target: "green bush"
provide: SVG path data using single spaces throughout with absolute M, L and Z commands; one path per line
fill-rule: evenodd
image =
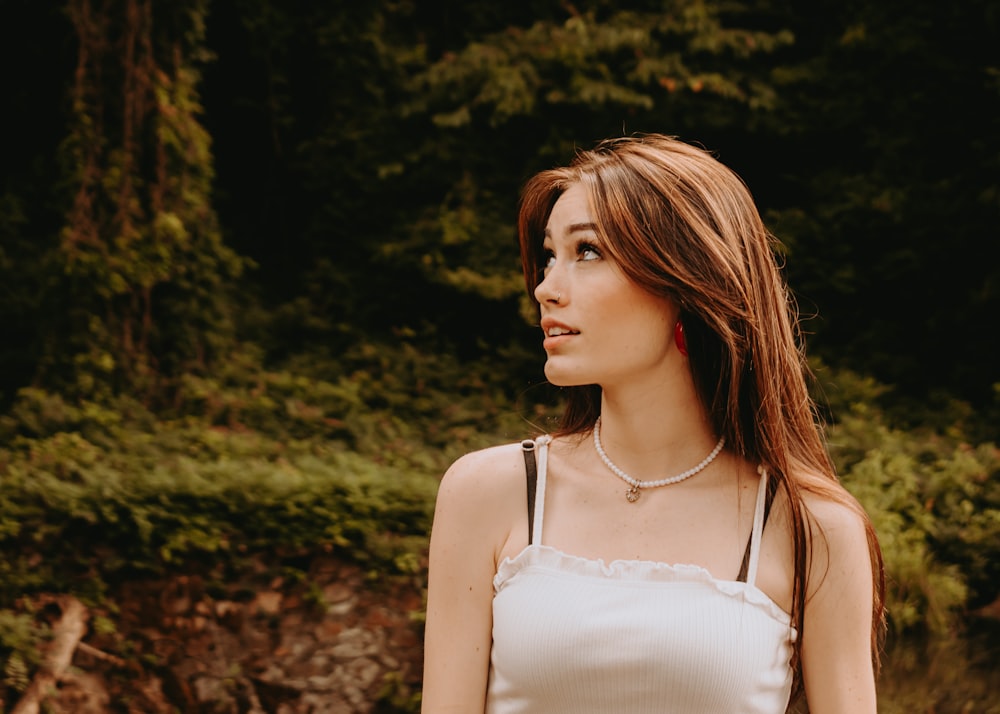
M 0 604 L 7 605 L 27 591 L 75 592 L 90 598 L 99 597 L 109 581 L 138 574 L 159 574 L 205 557 L 225 561 L 266 550 L 296 551 L 326 549 L 376 568 L 398 569 L 400 563 L 413 563 L 403 555 L 421 548 L 429 531 L 436 480 L 429 472 L 382 463 L 322 439 L 277 441 L 256 432 L 224 429 L 187 420 L 158 423 L 153 430 L 115 424 L 96 438 L 86 438 L 87 425 L 73 419 L 76 431 L 55 431 L 36 438 L 17 436 L 0 453 L 5 485 L 0 494 L 0 550 L 7 555 L 0 564 Z
M 24 389 L 0 423 L 0 653 L 6 685 L 15 689 L 34 665 L 33 650 L 44 632 L 26 607 L 34 593 L 71 593 L 93 604 L 124 580 L 193 570 L 234 573 L 262 554 L 275 564 L 325 552 L 362 564 L 374 576 L 394 573 L 422 577 L 438 476 L 462 452 L 550 429 L 556 407 L 541 404 L 542 389 L 528 398 L 507 396 L 490 376 L 489 365 L 427 354 L 404 342 L 391 347 L 363 343 L 335 358 L 302 355 L 278 369 L 264 370 L 250 347 L 212 376 L 190 374 L 178 383 L 173 404 L 155 411 L 126 396 L 105 402 L 71 401 L 39 389 Z M 940 635 L 960 628 L 964 612 L 995 599 L 1000 575 L 1000 453 L 991 443 L 974 444 L 965 434 L 975 415 L 956 403 L 951 413 L 961 416 L 948 426 L 914 427 L 883 407 L 892 390 L 865 378 L 819 367 L 831 419 L 829 446 L 844 483 L 870 513 L 881 540 L 887 572 L 889 617 L 895 633 Z
M 0 688 L 6 688 L 23 693 L 30 681 L 30 669 L 39 663 L 38 646 L 48 634 L 48 628 L 36 622 L 33 612 L 14 612 L 7 610 L 0 610 L 0 659 L 3 663 L 2 680 L 0 680 Z
M 897 632 L 921 631 L 940 635 L 956 628 L 963 612 L 994 600 L 1000 589 L 1000 489 L 997 485 L 1000 468 L 1000 451 L 992 444 L 971 445 L 965 435 L 961 419 L 944 428 L 897 428 L 877 405 L 888 388 L 848 373 L 827 374 L 826 394 L 837 394 L 838 406 L 833 410 L 834 422 L 828 429 L 829 446 L 845 486 L 859 499 L 872 518 L 882 546 L 887 576 L 887 604 L 890 622 Z M 958 404 L 952 414 L 966 414 Z

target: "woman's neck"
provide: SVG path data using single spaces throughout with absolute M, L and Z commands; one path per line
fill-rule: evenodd
M 674 389 L 634 391 L 607 389 L 602 392 L 601 423 L 601 439 L 606 453 L 618 466 L 635 478 L 641 480 L 655 480 L 683 471 L 700 462 L 715 447 L 720 435 L 715 434 L 692 383 L 687 385 L 676 385 Z

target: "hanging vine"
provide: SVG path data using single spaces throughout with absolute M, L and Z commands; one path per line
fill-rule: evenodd
M 243 261 L 223 244 L 211 197 L 213 162 L 210 138 L 200 122 L 199 65 L 209 59 L 204 43 L 207 0 L 68 0 L 67 8 L 78 42 L 77 64 L 72 87 L 71 128 L 62 150 L 68 164 L 73 197 L 59 246 L 72 312 L 71 333 L 57 349 L 72 360 L 70 365 L 53 349 L 52 364 L 68 368 L 79 391 L 128 388 L 150 396 L 162 389 L 173 374 L 206 366 L 223 348 L 230 332 L 227 287 L 243 268 Z

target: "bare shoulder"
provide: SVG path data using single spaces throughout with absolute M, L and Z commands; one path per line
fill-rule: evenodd
M 867 520 L 866 514 L 856 499 L 837 482 L 823 476 L 798 474 L 796 478 L 798 485 L 797 493 L 803 512 L 814 531 L 830 534 L 834 537 L 859 533 L 864 536 Z M 783 489 L 777 489 L 772 508 L 772 518 L 790 528 L 789 504 L 787 494 Z
M 519 442 L 483 449 L 465 454 L 454 462 L 442 477 L 438 492 L 433 529 L 439 533 L 453 533 L 456 537 L 476 539 L 494 549 L 494 557 L 499 557 L 512 532 L 519 532 L 527 529 L 525 464 Z
M 512 488 L 515 484 L 524 486 L 524 463 L 520 443 L 512 443 L 488 448 L 468 453 L 462 456 L 451 465 L 442 478 L 439 493 L 457 498 L 475 500 L 485 499 L 487 502 Z
M 859 540 L 866 544 L 866 535 L 867 517 L 857 501 L 846 492 L 835 496 L 807 491 L 803 493 L 803 503 L 814 525 L 819 531 L 827 536 L 831 548 L 835 548 L 839 545 L 849 546 Z
M 863 572 L 870 579 L 871 565 L 868 536 L 868 519 L 858 503 L 846 492 L 840 493 L 836 490 L 831 493 L 807 492 L 803 494 L 803 504 L 807 513 L 811 560 L 810 575 L 810 590 L 814 592 L 825 585 L 833 585 L 845 577 L 850 579 Z
M 486 587 L 490 584 L 497 565 L 503 558 L 521 551 L 528 543 L 527 489 L 524 458 L 519 442 L 471 452 L 457 459 L 445 473 L 440 483 L 431 534 L 431 567 L 441 573 L 450 568 L 463 573 L 462 578 L 474 578 L 473 587 Z

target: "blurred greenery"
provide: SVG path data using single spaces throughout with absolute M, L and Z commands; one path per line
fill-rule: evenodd
M 273 0 L 112 0 L 108 2 L 8 0 L 2 8 L 20 21 L 0 23 L 0 70 L 9 113 L 0 140 L 0 648 L 5 688 L 23 691 L 46 633 L 31 609 L 33 595 L 68 592 L 98 603 L 125 580 L 217 565 L 238 569 L 256 554 L 333 552 L 378 574 L 421 575 L 437 477 L 459 453 L 551 428 L 560 395 L 544 382 L 512 233 L 518 190 L 526 177 L 609 135 L 655 130 L 703 144 L 744 177 L 778 238 L 789 282 L 802 311 L 832 451 L 845 484 L 870 511 L 882 540 L 889 580 L 890 670 L 930 689 L 889 688 L 889 711 L 984 711 L 997 672 L 963 648 L 1000 592 L 1000 482 L 997 478 L 1000 382 L 989 334 L 1000 309 L 1000 68 L 996 56 L 1000 19 L 995 3 L 736 0 L 453 2 L 284 3 Z M 414 700 L 390 682 L 385 696 L 404 711 Z M 950 659 L 967 679 L 939 664 Z
M 489 363 L 451 365 L 454 388 L 439 381 L 446 376 L 426 371 L 426 356 L 404 345 L 371 345 L 353 360 L 377 354 L 379 367 L 352 371 L 330 363 L 327 372 L 348 375 L 334 383 L 290 372 L 268 372 L 234 359 L 217 381 L 201 380 L 188 384 L 170 417 L 154 414 L 126 396 L 110 403 L 75 401 L 38 389 L 25 389 L 1 423 L 0 467 L 5 478 L 0 504 L 0 645 L 10 679 L 29 665 L 40 634 L 23 610 L 26 596 L 69 591 L 91 603 L 102 603 L 123 581 L 214 567 L 236 573 L 262 552 L 303 558 L 326 552 L 363 565 L 375 579 L 394 574 L 424 576 L 426 546 L 438 476 L 459 453 L 550 428 L 555 410 L 526 397 L 513 401 L 485 386 Z M 881 538 L 887 572 L 891 664 L 903 642 L 928 642 L 927 650 L 961 646 L 971 612 L 996 600 L 1000 557 L 1000 452 L 993 444 L 972 445 L 960 430 L 900 429 L 877 405 L 886 388 L 869 379 L 819 366 L 824 392 L 837 395 L 837 418 L 829 427 L 830 446 L 846 484 L 871 514 Z M 888 671 L 905 673 L 917 665 L 912 653 Z M 403 383 L 424 385 L 416 395 L 400 388 Z M 980 663 L 984 683 L 997 673 Z

